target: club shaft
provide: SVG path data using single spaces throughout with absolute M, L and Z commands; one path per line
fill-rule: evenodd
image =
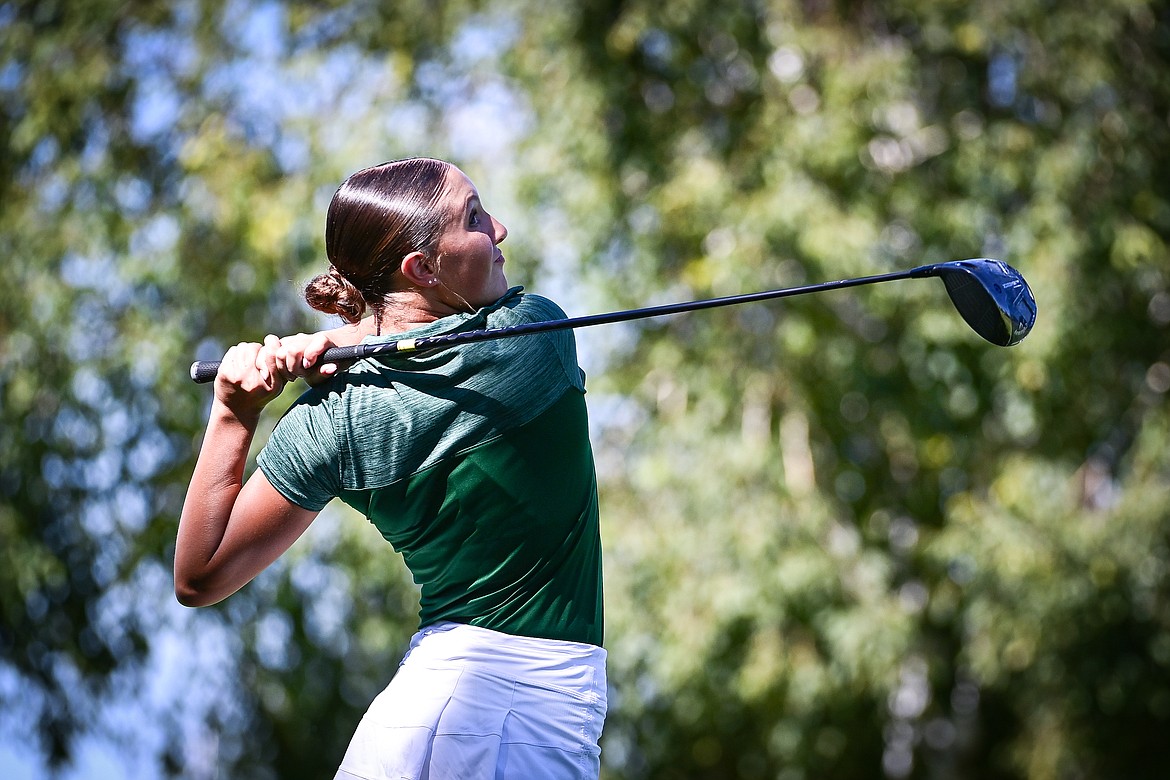
M 660 305 L 636 309 L 522 324 L 500 328 L 469 331 L 371 344 L 331 348 L 324 353 L 318 364 L 350 361 L 372 356 L 398 354 L 503 338 L 650 318 L 712 308 L 771 300 L 851 287 L 911 278 L 920 278 L 932 275 L 933 266 L 922 266 L 913 269 L 883 274 L 752 293 Z M 215 379 L 220 361 L 197 361 L 191 365 L 191 377 L 195 382 L 204 383 Z

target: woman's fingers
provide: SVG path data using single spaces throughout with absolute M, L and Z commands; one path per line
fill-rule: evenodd
M 313 367 L 329 348 L 334 346 L 333 342 L 323 333 L 318 333 L 311 337 L 305 347 L 302 360 L 304 369 L 308 369 Z M 318 366 L 319 370 L 323 371 L 326 366 Z
M 263 346 L 258 352 L 256 360 L 256 367 L 260 372 L 262 377 L 267 379 L 275 376 L 279 376 L 286 381 L 290 378 L 284 370 L 279 358 L 281 346 L 281 339 L 273 334 L 267 334 L 264 339 Z
M 316 384 L 337 372 L 338 366 L 332 363 L 319 363 L 321 358 L 327 350 L 335 346 L 334 342 L 324 333 L 308 334 L 301 333 L 279 339 L 279 346 L 276 350 L 277 365 L 283 377 L 289 381 L 301 376 L 310 384 Z
M 269 348 L 257 343 L 241 342 L 227 351 L 221 363 L 216 382 L 216 397 L 235 412 L 256 412 L 279 394 L 285 384 L 283 378 L 269 366 L 269 358 L 263 352 Z
M 230 349 L 221 365 L 221 374 L 240 391 L 249 392 L 282 388 L 284 384 L 302 377 L 312 386 L 338 373 L 340 366 L 335 363 L 320 363 L 322 355 L 336 345 L 325 333 L 301 334 L 283 337 L 268 333 L 262 344 L 243 342 Z
M 311 337 L 305 348 L 302 358 L 302 364 L 306 381 L 314 385 L 335 374 L 340 369 L 336 363 L 323 363 L 319 362 L 327 350 L 335 346 L 334 342 L 324 333 L 318 333 Z

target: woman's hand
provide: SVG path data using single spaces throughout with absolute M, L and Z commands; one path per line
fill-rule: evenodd
M 256 422 L 264 406 L 279 395 L 287 381 L 280 372 L 274 369 L 274 362 L 269 353 L 279 341 L 275 336 L 267 336 L 264 345 L 256 343 L 241 343 L 229 349 L 222 360 L 215 382 L 215 399 L 243 422 Z
M 272 372 L 279 374 L 286 381 L 293 381 L 297 378 L 304 378 L 309 385 L 316 385 L 336 374 L 341 367 L 336 363 L 317 364 L 325 352 L 329 349 L 339 345 L 330 331 L 311 334 L 301 333 L 280 338 L 269 336 L 265 339 L 265 350 L 262 357 Z

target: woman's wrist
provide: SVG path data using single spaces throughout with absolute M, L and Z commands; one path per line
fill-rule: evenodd
M 258 426 L 263 407 L 252 410 L 242 410 L 234 408 L 225 403 L 217 397 L 213 402 L 209 423 L 209 428 L 213 425 L 239 429 L 250 436 L 254 434 Z
M 368 316 L 358 322 L 323 331 L 318 334 L 326 336 L 334 346 L 351 346 L 361 343 L 364 338 L 376 334 L 377 328 L 376 317 Z

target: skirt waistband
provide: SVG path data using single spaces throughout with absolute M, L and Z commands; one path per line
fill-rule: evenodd
M 465 669 L 504 676 L 533 683 L 572 688 L 582 692 L 595 691 L 598 685 L 605 691 L 605 668 L 607 653 L 605 649 L 591 644 L 560 640 L 518 636 L 470 625 L 445 621 L 425 627 L 413 636 L 401 665 L 418 664 L 433 667 L 456 665 Z

